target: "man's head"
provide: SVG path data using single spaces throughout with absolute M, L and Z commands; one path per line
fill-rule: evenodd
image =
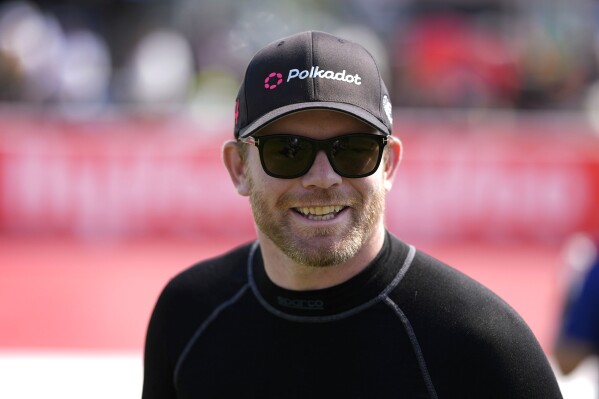
M 267 241 L 296 263 L 312 266 L 328 266 L 344 263 L 376 240 L 380 245 L 383 236 L 384 195 L 390 188 L 401 153 L 401 144 L 391 136 L 391 118 L 386 116 L 385 106 L 390 107 L 386 90 L 378 74 L 378 68 L 368 53 L 360 46 L 323 33 L 307 32 L 277 42 L 258 53 L 248 68 L 236 110 L 236 141 L 228 142 L 224 148 L 224 160 L 238 193 L 249 196 L 261 243 L 268 245 Z M 261 87 L 247 85 L 257 70 L 269 70 L 285 64 L 299 68 L 280 69 L 282 77 L 274 76 L 277 80 L 262 79 Z M 348 58 L 351 53 L 359 57 L 369 56 L 366 66 L 356 67 L 356 60 L 341 69 L 340 60 Z M 278 57 L 265 57 L 265 53 L 276 52 L 287 43 L 289 47 Z M 264 97 L 278 92 L 277 97 L 264 107 Z M 330 69 L 331 73 L 320 73 L 320 64 Z M 275 66 L 261 65 L 264 60 L 271 60 Z M 360 91 L 361 84 L 373 86 Z M 339 79 L 334 81 L 337 72 Z
M 249 63 L 236 100 L 234 133 L 236 138 L 250 136 L 264 126 L 283 116 L 305 109 L 330 109 L 348 113 L 362 120 L 386 135 L 391 134 L 392 128 L 391 104 L 386 86 L 381 77 L 379 69 L 371 54 L 360 45 L 326 33 L 309 31 L 290 36 L 269 44 L 257 53 Z

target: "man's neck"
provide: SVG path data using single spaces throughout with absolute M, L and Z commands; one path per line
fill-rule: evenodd
M 384 243 L 386 229 L 382 226 L 373 232 L 371 236 L 354 256 L 344 263 L 330 266 L 310 266 L 299 264 L 290 258 L 267 237 L 259 231 L 258 235 L 266 273 L 273 283 L 283 288 L 294 290 L 313 290 L 326 288 L 340 284 L 350 279 L 364 270 L 379 253 Z

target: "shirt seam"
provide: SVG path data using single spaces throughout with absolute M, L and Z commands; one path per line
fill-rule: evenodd
M 213 321 L 219 316 L 222 311 L 236 303 L 243 295 L 249 287 L 249 283 L 246 283 L 231 297 L 216 307 L 210 315 L 198 328 L 188 342 L 178 358 L 173 375 L 173 381 L 175 389 L 178 389 L 178 383 L 180 371 L 183 363 L 186 359 L 189 353 L 199 338 Z
M 391 298 L 387 297 L 383 300 L 394 312 L 400 320 L 404 327 L 416 356 L 419 367 L 425 382 L 426 387 L 431 399 L 437 399 L 438 397 L 424 357 L 422 349 L 419 343 L 412 325 L 405 314 L 397 304 Z

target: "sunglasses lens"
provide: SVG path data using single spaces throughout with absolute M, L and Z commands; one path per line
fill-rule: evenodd
M 379 163 L 380 157 L 380 145 L 376 138 L 371 135 L 354 135 L 341 138 L 332 143 L 332 147 L 330 151 L 330 159 L 333 166 L 340 175 L 348 177 L 360 177 L 368 175 L 375 171 Z
M 277 177 L 296 177 L 301 175 L 307 171 L 311 165 L 313 149 L 311 143 L 297 136 L 286 136 L 282 137 L 270 137 L 264 141 L 262 152 L 263 164 L 266 172 Z
M 373 173 L 378 167 L 381 157 L 381 150 L 385 138 L 369 134 L 355 134 L 322 141 L 291 135 L 276 135 L 261 137 L 259 146 L 262 164 L 267 174 L 279 178 L 295 178 L 307 173 L 315 159 L 317 151 L 326 150 L 328 158 L 334 170 L 341 176 L 351 178 L 365 177 Z

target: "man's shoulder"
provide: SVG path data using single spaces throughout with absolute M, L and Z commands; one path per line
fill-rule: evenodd
M 159 356 L 159 368 L 166 367 L 169 361 L 173 366 L 192 336 L 202 324 L 220 306 L 242 290 L 247 284 L 247 266 L 252 244 L 247 244 L 216 257 L 199 262 L 177 274 L 166 285 L 160 294 L 153 310 L 147 333 L 146 344 L 146 350 L 147 356 Z M 167 348 L 166 359 L 162 357 L 162 348 Z
M 183 300 L 187 301 L 191 300 L 205 303 L 219 300 L 233 294 L 247 283 L 247 267 L 249 255 L 253 244 L 249 243 L 235 248 L 221 255 L 201 261 L 187 268 L 171 278 L 161 294 L 161 298 L 178 301 Z
M 502 334 L 507 340 L 512 333 L 528 332 L 529 328 L 517 312 L 507 303 L 495 293 L 484 285 L 453 267 L 421 251 L 417 251 L 412 264 L 404 279 L 398 287 L 402 303 L 408 316 L 431 327 L 436 325 L 446 331 L 448 335 L 455 334 L 459 336 L 466 333 L 474 340 L 477 336 L 482 340 L 487 339 L 490 335 L 496 338 Z
M 416 287 L 423 288 L 430 296 L 431 300 L 442 300 L 440 301 L 453 300 L 484 299 L 500 306 L 508 305 L 488 288 L 478 281 L 470 277 L 459 270 L 424 252 L 417 250 L 413 259 L 411 267 L 406 276 L 406 282 Z
M 394 293 L 395 299 L 412 327 L 434 380 L 440 385 L 440 392 L 449 397 L 459 397 L 457 392 L 472 392 L 466 397 L 551 397 L 560 397 L 550 366 L 536 338 L 526 323 L 512 307 L 492 291 L 470 277 L 425 253 L 417 251 L 410 268 Z M 456 385 L 465 375 L 470 377 L 468 385 Z M 522 384 L 524 380 L 535 383 Z M 489 396 L 489 392 L 495 392 L 494 396 Z

